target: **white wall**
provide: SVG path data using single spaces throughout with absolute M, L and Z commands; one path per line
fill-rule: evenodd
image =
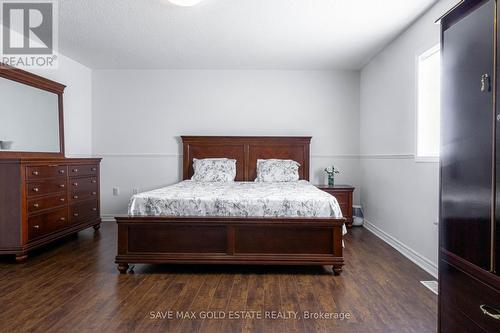
M 200 70 L 95 70 L 92 74 L 93 115 L 92 120 L 93 153 L 104 156 L 102 167 L 102 211 L 104 215 L 126 213 L 127 203 L 135 186 L 141 191 L 177 182 L 181 179 L 181 151 L 179 135 L 312 135 L 313 139 L 311 149 L 311 175 L 314 182 L 325 182 L 323 168 L 334 162 L 343 171 L 337 182 L 359 185 L 359 86 L 359 72 L 347 71 Z M 120 188 L 120 196 L 112 196 L 112 190 L 115 186 Z
M 91 86 L 92 82 L 91 69 L 59 53 L 59 62 L 58 69 L 54 70 L 47 70 L 43 69 L 34 71 L 33 72 L 39 75 L 58 82 L 67 86 L 64 93 L 64 104 L 65 148 L 66 156 L 86 156 L 92 153 L 91 142 L 91 122 L 92 112 L 91 107 L 92 91 Z
M 398 246 L 408 255 L 412 256 L 433 273 L 437 272 L 438 228 L 436 224 L 438 217 L 439 163 L 419 163 L 414 160 L 415 148 L 416 106 L 416 56 L 440 42 L 440 27 L 433 22 L 458 1 L 444 0 L 439 2 L 406 31 L 369 62 L 361 71 L 360 108 L 360 150 L 362 156 L 360 160 L 361 190 L 361 201 L 368 221 L 367 226 Z

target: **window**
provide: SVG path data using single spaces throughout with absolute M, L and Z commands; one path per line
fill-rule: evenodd
M 440 47 L 437 45 L 419 56 L 417 66 L 417 127 L 416 150 L 416 159 L 422 161 L 438 161 L 439 154 L 440 134 L 440 80 L 441 66 Z

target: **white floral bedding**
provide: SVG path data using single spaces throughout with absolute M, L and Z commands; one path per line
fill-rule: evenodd
M 318 189 L 307 181 L 287 182 L 198 182 L 190 180 L 186 180 L 174 185 L 134 195 L 131 199 L 129 206 L 129 214 L 139 216 L 232 216 L 255 217 L 343 217 L 337 201 L 334 197 Z

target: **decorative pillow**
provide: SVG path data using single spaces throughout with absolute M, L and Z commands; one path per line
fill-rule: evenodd
M 300 164 L 297 162 L 292 160 L 274 159 L 257 159 L 257 175 L 256 182 L 290 182 L 299 180 L 299 176 L 298 171 Z
M 236 174 L 236 159 L 219 158 L 215 158 L 199 159 L 193 158 L 193 164 L 194 174 L 191 179 L 192 180 L 203 182 L 231 182 L 235 180 Z

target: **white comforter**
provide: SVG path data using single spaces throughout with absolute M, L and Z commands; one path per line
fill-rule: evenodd
M 134 195 L 131 199 L 129 206 L 129 215 L 166 216 L 222 216 L 257 217 L 343 217 L 337 201 L 334 197 L 318 189 L 307 181 L 288 182 L 284 183 L 254 182 L 199 182 L 187 180 L 174 185 Z

